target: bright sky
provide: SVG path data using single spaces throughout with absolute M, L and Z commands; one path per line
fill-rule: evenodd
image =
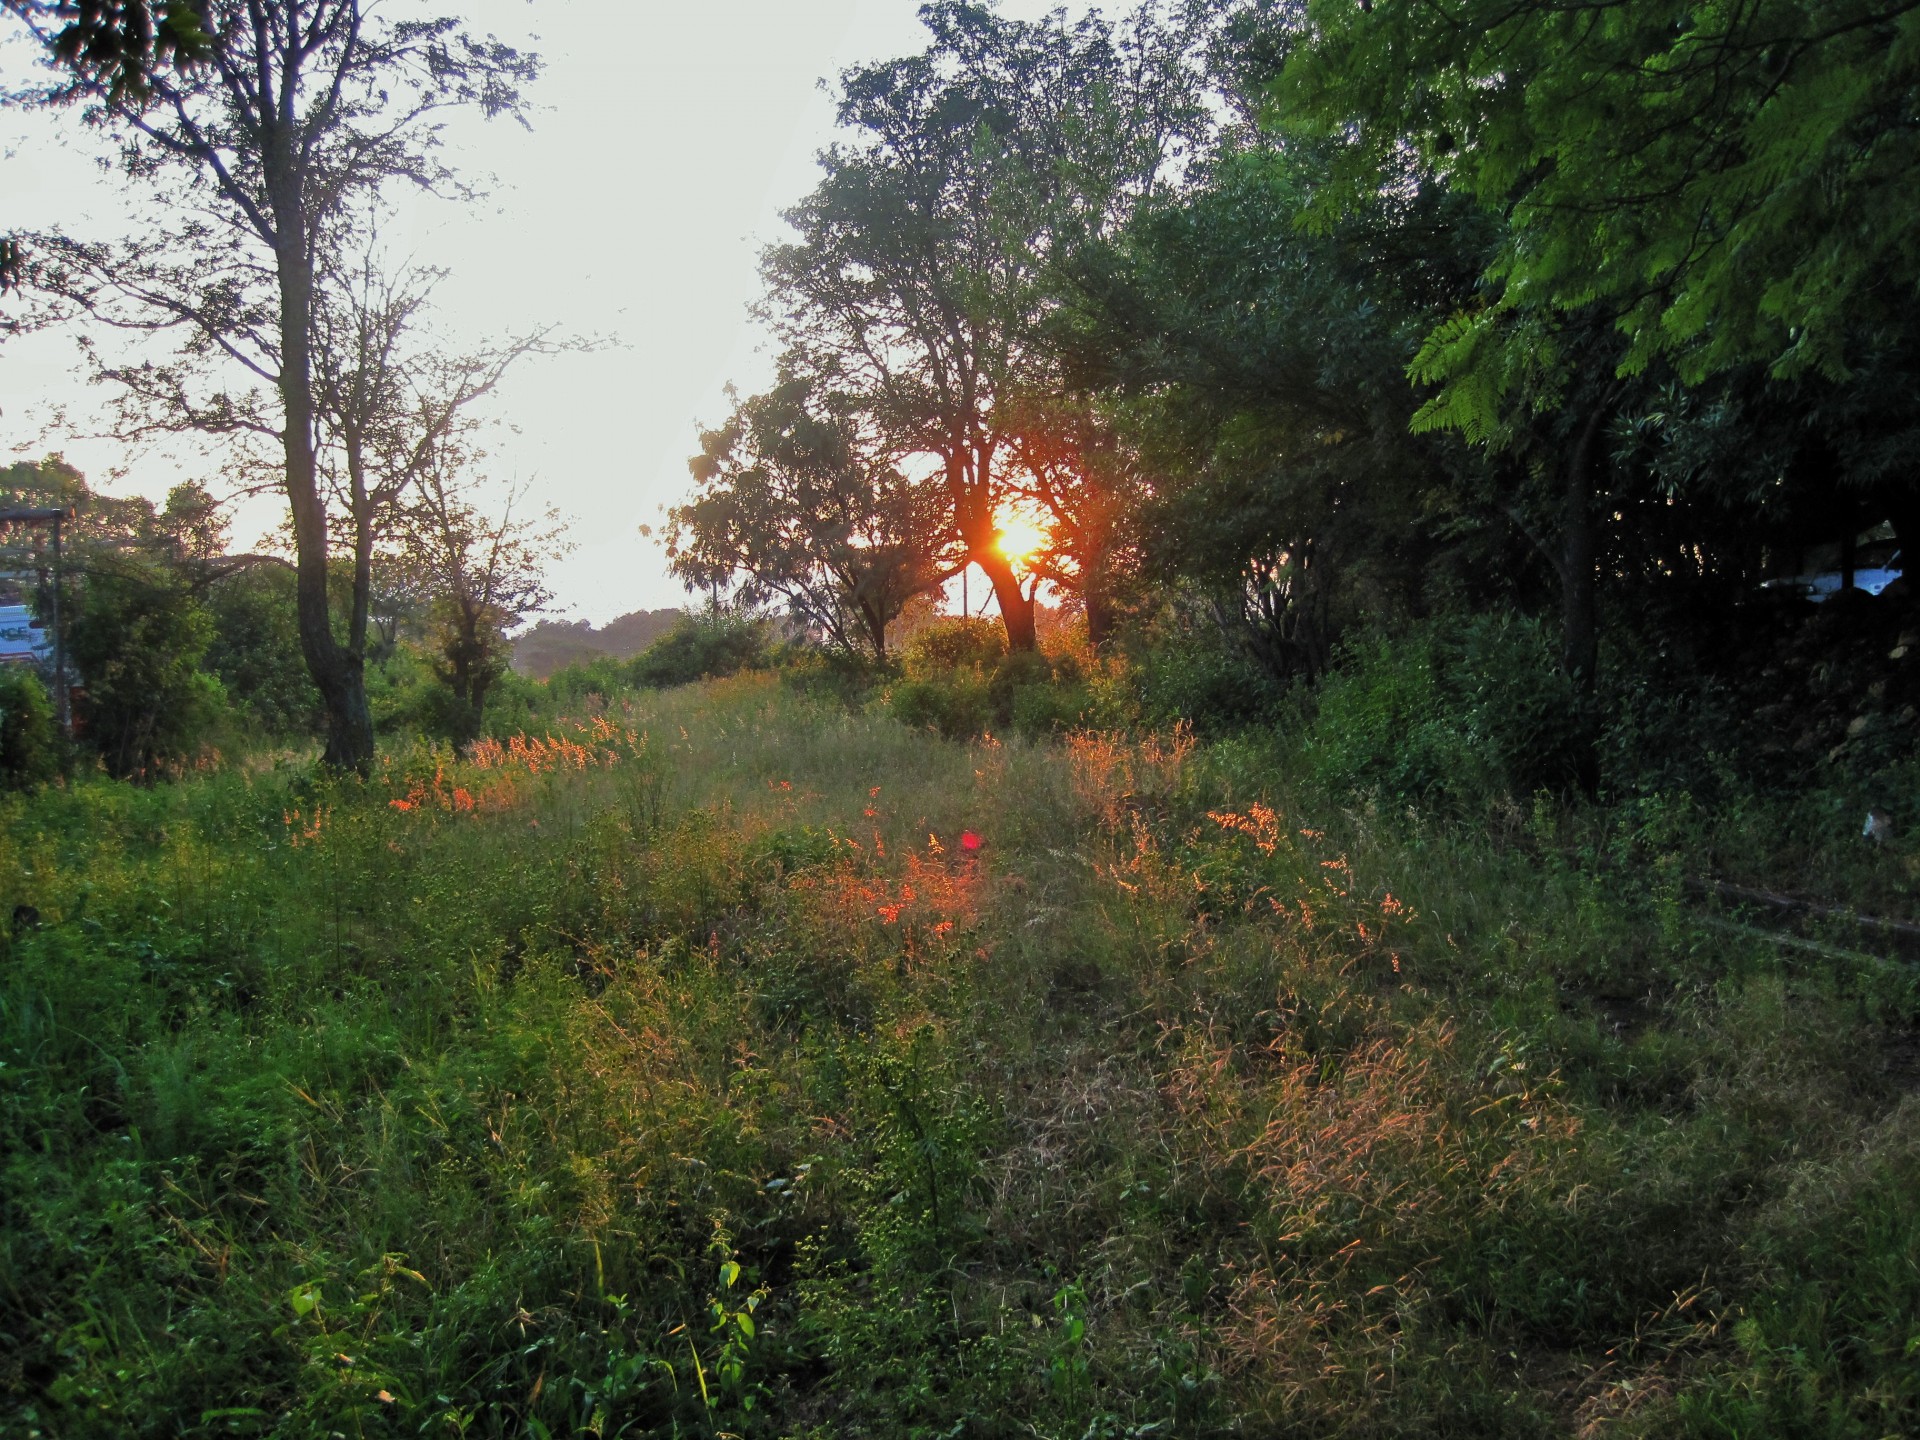
M 813 187 L 815 153 L 832 137 L 832 99 L 816 83 L 853 63 L 909 53 L 921 47 L 915 0 L 473 0 L 457 7 L 473 27 L 538 51 L 546 62 L 530 133 L 508 123 L 462 119 L 450 150 L 466 176 L 496 176 L 487 201 L 472 207 L 413 201 L 387 236 L 396 249 L 453 272 L 438 294 L 443 324 L 456 340 L 480 341 L 554 322 L 575 334 L 613 336 L 614 348 L 525 362 L 500 391 L 494 411 L 509 426 L 490 441 L 494 475 L 526 482 L 570 518 L 575 549 L 550 572 L 559 611 L 600 623 L 630 610 L 684 603 L 657 547 L 637 532 L 686 491 L 697 426 L 724 416 L 723 384 L 757 385 L 771 373 L 763 335 L 746 312 L 759 293 L 757 254 L 783 230 L 778 215 Z M 63 451 L 100 488 L 160 496 L 186 474 L 218 484 L 218 462 L 165 452 L 131 454 L 86 434 L 100 393 L 87 385 L 72 335 L 32 335 L 0 341 L 0 459 Z M 117 182 L 99 170 L 75 116 L 0 111 L 0 223 L 11 229 L 57 228 L 77 237 L 105 237 L 125 228 L 129 202 Z M 281 511 L 264 501 L 241 513 L 234 539 L 244 545 L 277 522 Z M 0 77 L 11 87 L 29 76 L 19 44 L 0 46 Z M 1034 17 L 1055 7 L 1044 0 L 1003 0 L 1003 13 Z M 70 426 L 47 434 L 50 417 L 64 404 Z

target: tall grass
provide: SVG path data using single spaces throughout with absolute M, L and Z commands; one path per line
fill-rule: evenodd
M 22 910 L 0 959 L 0 1428 L 17 1435 L 1454 1435 L 1901 1434 L 1920 1414 L 1913 985 L 1905 975 L 1705 930 L 1677 899 L 1678 830 L 1642 822 L 1627 836 L 1545 805 L 1493 828 L 1391 814 L 1308 787 L 1259 751 L 1171 735 L 959 744 L 745 678 L 645 696 L 510 745 L 399 752 L 366 784 L 239 770 L 148 791 L 95 783 L 0 801 L 0 907 Z

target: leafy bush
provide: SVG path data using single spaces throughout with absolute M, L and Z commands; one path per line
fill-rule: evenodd
M 628 673 L 634 685 L 645 688 L 665 688 L 768 666 L 773 656 L 767 621 L 756 615 L 715 607 L 700 615 L 688 615 L 669 634 L 654 643 L 631 662 Z
M 237 711 L 271 737 L 302 737 L 317 734 L 322 724 L 321 700 L 308 671 L 299 640 L 294 575 L 289 568 L 262 565 L 246 569 L 212 585 L 205 600 L 212 624 L 211 636 L 201 664 L 219 678 Z
M 980 617 L 943 617 L 916 634 L 904 649 L 903 662 L 908 675 L 919 680 L 938 674 L 966 669 L 985 670 L 999 662 L 1006 652 L 1003 626 L 999 622 Z
M 1054 668 L 1046 656 L 1030 651 L 1007 654 L 995 665 L 988 681 L 988 699 L 993 722 L 996 727 L 1005 729 L 1013 725 L 1017 697 L 1026 692 L 1051 688 Z
M 598 656 L 586 661 L 572 663 L 554 671 L 545 681 L 546 696 L 552 705 L 564 710 L 577 711 L 591 706 L 596 696 L 602 703 L 634 687 L 630 664 L 605 656 Z
M 954 620 L 931 629 L 931 643 L 909 651 L 907 678 L 893 685 L 886 704 L 894 717 L 913 728 L 932 728 L 948 738 L 970 738 L 987 731 L 1012 732 L 1035 738 L 1078 728 L 1121 729 L 1138 717 L 1123 667 L 1104 667 L 1090 678 L 1074 655 L 1052 657 L 1036 652 L 1005 653 L 999 644 L 999 628 L 978 620 Z
M 556 706 L 540 683 L 511 670 L 506 670 L 496 676 L 488 690 L 478 738 L 504 739 L 513 735 L 538 729 L 548 717 L 583 714 L 588 707 L 584 705 Z
M 1512 616 L 1481 616 L 1462 621 L 1433 621 L 1354 647 L 1318 692 L 1316 713 L 1305 737 L 1304 757 L 1315 779 L 1335 788 L 1374 789 L 1401 800 L 1470 799 L 1496 794 L 1562 789 L 1575 779 L 1577 726 L 1572 688 L 1558 669 L 1546 629 L 1536 621 Z
M 72 657 L 85 686 L 85 731 L 110 773 L 118 777 L 148 777 L 188 757 L 208 743 L 225 710 L 225 693 L 218 679 L 199 668 L 213 635 L 212 618 L 180 577 L 163 567 L 126 557 L 94 557 L 68 634 Z
M 52 778 L 59 768 L 59 741 L 51 701 L 36 675 L 23 665 L 0 668 L 0 788 L 26 789 Z
M 963 669 L 921 678 L 908 677 L 895 685 L 888 696 L 888 708 L 896 719 L 911 728 L 932 728 L 951 740 L 975 737 L 990 727 L 993 711 L 987 680 L 977 670 Z
M 895 672 L 894 667 L 878 663 L 864 653 L 852 653 L 841 650 L 807 647 L 794 649 L 786 658 L 780 672 L 783 683 L 799 693 L 832 698 L 852 708 L 859 708 L 870 696 L 875 686 Z
M 1132 671 L 1134 689 L 1143 718 L 1150 724 L 1169 725 L 1185 721 L 1204 734 L 1219 734 L 1270 721 L 1280 712 L 1283 691 L 1274 680 L 1212 628 L 1193 627 L 1159 639 L 1136 658 Z

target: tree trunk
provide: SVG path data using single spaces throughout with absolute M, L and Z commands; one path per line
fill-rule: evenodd
M 946 484 L 953 503 L 956 528 L 972 564 L 978 565 L 991 583 L 1001 613 L 1010 652 L 1031 652 L 1037 649 L 1033 601 L 1023 593 L 1014 568 L 999 547 L 999 530 L 992 511 L 989 477 L 993 459 L 992 445 L 971 449 L 958 443 L 946 458 Z M 965 594 L 965 573 L 962 569 L 963 598 Z
M 470 713 L 471 733 L 468 741 L 478 740 L 483 730 L 485 702 L 494 677 L 484 667 L 472 677 L 470 684 Z
M 324 765 L 366 775 L 373 759 L 374 741 L 361 656 L 340 645 L 334 633 L 328 589 L 328 528 L 324 501 L 319 490 L 315 454 L 311 348 L 314 281 L 300 177 L 288 148 L 290 125 L 280 125 L 269 131 L 265 160 L 276 228 L 276 262 L 280 304 L 281 369 L 278 382 L 284 410 L 284 478 L 295 536 L 297 618 L 301 648 L 324 708 L 326 728 Z
M 1089 646 L 1096 652 L 1104 650 L 1113 638 L 1117 625 L 1117 618 L 1114 605 L 1104 586 L 1096 583 L 1085 586 L 1081 593 L 1087 622 Z
M 1024 593 L 1011 563 L 995 549 L 975 553 L 974 561 L 984 572 L 992 585 L 1005 627 L 1009 652 L 1031 652 L 1037 649 L 1034 601 Z

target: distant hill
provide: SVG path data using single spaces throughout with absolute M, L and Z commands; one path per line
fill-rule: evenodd
M 602 657 L 626 659 L 638 654 L 674 627 L 686 612 L 675 608 L 627 613 L 596 629 L 590 622 L 542 621 L 520 636 L 514 643 L 513 669 L 534 679 L 545 679 L 561 667 Z

